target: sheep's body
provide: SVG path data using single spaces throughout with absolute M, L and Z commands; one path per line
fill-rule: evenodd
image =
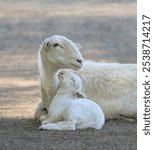
M 81 82 L 79 81 L 78 83 L 79 78 L 75 78 L 78 77 L 70 72 L 63 71 L 63 75 L 60 76 L 61 79 L 60 86 L 50 105 L 48 114 L 49 118 L 48 119 L 43 121 L 41 127 L 38 129 L 51 130 L 71 130 L 80 129 L 93 128 L 98 129 L 102 128 L 103 125 L 105 121 L 104 115 L 99 105 L 90 100 L 84 98 L 78 98 L 77 94 L 82 96 L 82 94 L 80 91 Z M 61 86 L 62 82 L 65 84 L 69 84 L 69 86 Z M 68 79 L 71 82 L 72 78 L 74 78 L 72 82 L 67 83 Z M 77 88 L 74 87 L 76 86 Z
M 137 73 L 137 69 L 136 64 L 127 64 L 105 63 L 99 63 L 88 61 L 86 63 L 85 61 L 83 66 L 77 73 L 81 78 L 83 82 L 83 90 L 87 98 L 94 100 L 96 103 L 100 105 L 104 112 L 106 119 L 110 119 L 115 118 L 119 116 L 124 116 L 130 118 L 136 118 L 137 112 Z

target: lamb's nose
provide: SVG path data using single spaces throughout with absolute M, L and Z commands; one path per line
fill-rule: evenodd
M 64 75 L 64 72 L 60 72 L 61 75 Z
M 78 62 L 82 64 L 83 60 L 77 59 L 77 63 Z

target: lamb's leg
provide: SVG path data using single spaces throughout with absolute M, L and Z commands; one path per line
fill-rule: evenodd
M 42 125 L 45 124 L 57 122 L 62 121 L 62 118 L 64 110 L 62 109 L 60 110 L 58 110 L 58 112 L 50 114 L 46 115 L 48 116 L 45 115 L 45 117 L 43 121 L 42 120 Z M 42 119 L 42 116 L 41 117 Z
M 55 122 L 58 120 L 58 117 L 51 115 L 53 116 L 50 116 L 46 119 L 42 121 L 42 125 Z
M 103 125 L 102 126 L 100 125 L 96 125 L 95 120 L 87 122 L 81 124 L 76 127 L 78 129 L 83 129 L 92 128 L 97 129 L 101 129 Z
M 47 114 L 47 112 L 44 107 L 41 101 L 39 104 L 38 102 L 34 115 L 34 121 L 40 121 L 40 119 L 43 114 Z
M 76 128 L 76 124 L 74 122 L 70 121 L 60 121 L 62 122 L 50 123 L 41 125 L 38 129 L 41 130 L 75 130 Z

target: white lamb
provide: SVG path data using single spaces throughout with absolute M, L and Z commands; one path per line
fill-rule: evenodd
M 93 128 L 98 129 L 102 128 L 103 125 L 105 121 L 104 115 L 101 108 L 100 109 L 99 105 L 90 100 L 86 99 L 84 95 L 81 91 L 81 79 L 77 76 L 71 72 L 67 70 L 61 70 L 58 75 L 58 77 L 60 81 L 60 86 L 50 105 L 48 114 L 49 118 L 48 119 L 43 121 L 41 127 L 38 129 L 51 130 L 71 130 L 80 129 Z
M 89 61 L 85 61 L 82 67 L 82 63 L 83 59 L 78 49 L 79 45 L 76 46 L 73 42 L 62 36 L 54 36 L 44 41 L 44 42 L 40 49 L 40 57 L 39 61 L 41 65 L 41 79 L 40 77 L 41 84 L 42 102 L 38 104 L 38 106 L 35 112 L 34 119 L 39 120 L 41 115 L 45 113 L 43 109 L 44 108 L 48 111 L 49 106 L 58 88 L 59 83 L 56 77 L 58 70 L 62 68 L 67 68 L 76 70 L 80 68 L 81 69 L 76 72 L 78 76 L 82 79 L 83 83 L 83 87 L 82 91 L 84 92 L 88 99 L 92 99 L 103 109 L 106 119 L 106 120 L 114 118 L 121 116 L 131 118 L 135 118 L 136 120 L 137 110 L 137 68 L 136 64 L 128 64 L 106 63 L 101 63 Z

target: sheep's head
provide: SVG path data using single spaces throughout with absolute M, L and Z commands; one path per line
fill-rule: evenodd
M 61 69 L 64 68 L 76 70 L 81 68 L 83 64 L 83 58 L 79 50 L 81 48 L 79 44 L 74 43 L 70 40 L 63 36 L 57 35 L 55 35 L 51 37 L 46 39 L 45 40 L 41 46 L 41 47 L 46 54 L 46 58 L 50 64 L 54 65 L 57 69 Z

